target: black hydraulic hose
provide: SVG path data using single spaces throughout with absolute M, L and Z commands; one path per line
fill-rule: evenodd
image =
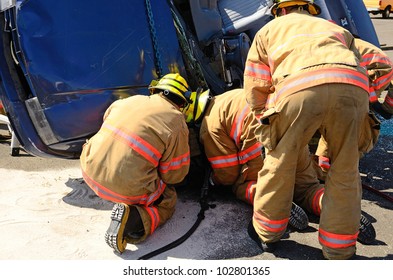
M 193 226 L 182 236 L 169 244 L 154 251 L 144 255 L 138 258 L 138 260 L 146 260 L 171 249 L 181 244 L 192 235 L 193 231 L 194 232 L 205 217 L 205 211 L 210 208 L 214 206 L 209 205 L 207 201 L 209 186 L 210 167 L 208 163 L 206 166 L 204 181 L 201 191 L 201 196 L 199 201 L 201 208 L 197 215 L 197 219 Z
M 204 213 L 206 209 L 202 208 L 198 214 L 197 219 L 193 226 L 188 230 L 188 232 L 178 239 L 167 245 L 154 251 L 144 255 L 137 259 L 140 260 L 146 260 L 171 249 L 183 243 L 188 237 L 192 235 L 192 234 L 197 228 L 203 219 L 205 218 Z
M 370 191 L 388 200 L 391 202 L 393 202 L 393 197 L 386 194 L 374 188 L 363 183 L 362 182 L 362 187 L 365 189 Z

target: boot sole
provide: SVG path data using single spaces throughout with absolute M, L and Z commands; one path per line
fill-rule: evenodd
M 124 237 L 124 231 L 129 215 L 130 211 L 128 205 L 122 204 L 115 204 L 112 210 L 111 215 L 111 222 L 105 234 L 105 240 L 108 245 L 117 253 L 121 254 L 125 251 L 127 243 Z
M 360 223 L 359 232 L 357 240 L 361 243 L 366 245 L 371 244 L 375 241 L 376 237 L 376 233 L 374 227 L 370 221 L 363 215 L 361 215 Z
M 298 230 L 303 230 L 307 228 L 308 226 L 309 220 L 307 215 L 305 211 L 299 206 L 294 203 L 292 203 L 292 207 L 291 209 L 289 221 L 289 225 Z

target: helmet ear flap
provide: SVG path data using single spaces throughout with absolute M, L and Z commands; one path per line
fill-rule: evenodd
M 190 124 L 200 122 L 205 112 L 212 97 L 209 89 L 205 90 L 202 88 L 198 88 L 196 91 L 192 92 L 191 99 L 193 103 L 186 107 L 185 111 L 184 112 L 186 116 L 186 122 Z

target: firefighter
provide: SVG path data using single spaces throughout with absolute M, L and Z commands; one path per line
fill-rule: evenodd
M 258 123 L 252 114 L 251 114 L 242 89 L 236 89 L 217 96 L 211 101 L 201 124 L 200 135 L 200 141 L 204 148 L 205 153 L 212 169 L 210 180 L 212 186 L 232 186 L 232 190 L 237 198 L 249 204 L 253 204 L 253 200 L 257 175 L 263 164 L 262 146 L 256 138 L 254 133 Z
M 275 0 L 271 9 L 274 19 L 261 28 L 256 35 L 248 54 L 244 76 L 244 87 L 247 100 L 253 112 L 260 122 L 259 134 L 266 153 L 263 167 L 259 173 L 256 187 L 252 225 L 258 237 L 253 239 L 266 251 L 273 251 L 284 233 L 288 222 L 296 177 L 304 175 L 299 173 L 299 162 L 302 152 L 318 129 L 329 144 L 331 167 L 326 180 L 320 216 L 319 237 L 323 255 L 327 259 L 350 259 L 355 253 L 361 213 L 361 190 L 359 170 L 359 149 L 363 146 L 359 141 L 362 125 L 368 114 L 368 77 L 366 71 L 360 64 L 361 57 L 353 42 L 353 36 L 346 29 L 315 16 L 321 13 L 320 7 L 312 1 Z M 308 174 L 311 187 L 316 183 L 316 172 Z
M 389 86 L 393 76 L 393 72 L 392 63 L 388 56 L 380 49 L 374 45 L 359 38 L 355 38 L 355 44 L 362 57 L 361 65 L 367 69 L 369 80 L 369 97 L 370 109 L 369 116 L 363 124 L 362 137 L 370 140 L 363 142 L 365 146 L 361 150 L 366 153 L 372 150 L 376 143 L 379 137 L 380 126 L 380 122 L 374 114 L 373 110 L 385 118 L 389 119 L 393 110 L 393 106 L 392 97 L 387 94 L 383 103 L 381 104 L 378 99 L 382 97 L 382 92 Z M 314 158 L 318 163 L 321 170 L 318 173 L 321 180 L 325 181 L 327 173 L 330 168 L 330 162 L 328 150 L 328 145 L 323 137 L 321 137 L 316 152 L 317 157 Z M 357 239 L 364 244 L 370 244 L 374 241 L 376 236 L 375 231 L 371 223 L 366 217 L 362 215 L 361 220 L 360 231 Z M 358 156 L 362 157 L 364 154 L 362 153 Z
M 186 119 L 188 123 L 200 123 L 199 139 L 212 170 L 210 177 L 210 187 L 230 187 L 237 198 L 251 205 L 254 201 L 255 185 L 258 173 L 263 164 L 262 146 L 255 136 L 255 130 L 258 126 L 258 122 L 252 114 L 246 101 L 243 89 L 235 89 L 213 97 L 211 97 L 208 90 L 199 94 L 196 92 L 191 95 L 192 103 L 186 111 Z M 293 203 L 291 210 L 290 220 L 289 224 L 294 228 L 298 230 L 304 230 L 308 225 L 308 219 L 307 215 L 301 207 Z
M 153 81 L 149 88 L 151 96 L 136 95 L 116 101 L 108 108 L 104 115 L 104 121 L 98 133 L 88 140 L 83 149 L 80 159 L 83 177 L 88 186 L 100 197 L 115 203 L 111 213 L 111 221 L 105 235 L 106 243 L 116 252 L 121 254 L 125 251 L 127 243 L 138 243 L 144 240 L 173 215 L 177 196 L 176 191 L 173 185 L 183 181 L 189 170 L 190 158 L 190 152 L 188 142 L 189 131 L 182 111 L 190 101 L 189 97 L 190 93 L 188 84 L 184 78 L 178 74 L 171 73 L 164 76 L 158 81 Z
M 359 38 L 355 38 L 355 44 L 362 57 L 361 65 L 367 69 L 369 80 L 369 99 L 370 107 L 369 118 L 366 119 L 362 132 L 362 137 L 371 140 L 368 142 L 363 142 L 366 146 L 361 150 L 365 152 L 371 151 L 379 138 L 380 122 L 375 115 L 374 111 L 386 119 L 390 119 L 393 112 L 393 66 L 392 62 L 386 54 L 379 48 L 374 45 Z M 319 164 L 323 172 L 327 172 L 330 166 L 326 140 L 321 136 L 316 154 L 318 156 Z M 382 103 L 378 102 L 381 97 L 382 99 L 382 92 L 391 85 Z M 364 156 L 360 153 L 360 157 Z
M 209 90 L 199 93 L 193 92 L 190 98 L 192 102 L 185 111 L 187 124 L 200 124 L 199 139 L 212 170 L 210 178 L 210 187 L 216 188 L 221 187 L 230 187 L 237 198 L 253 206 L 255 186 L 259 171 L 263 165 L 263 148 L 256 138 L 255 130 L 258 126 L 258 122 L 250 110 L 245 98 L 244 89 L 235 89 L 213 97 L 209 95 Z M 318 184 L 317 178 L 311 186 L 308 178 L 314 174 L 314 168 L 319 169 L 308 158 L 312 157 L 307 146 L 302 151 L 299 162 L 298 171 L 299 176 L 296 177 L 294 199 L 288 224 L 298 230 L 304 230 L 308 225 L 308 217 L 302 207 L 310 213 L 319 216 L 321 209 L 321 200 L 323 196 L 323 186 Z M 367 231 L 373 231 L 371 223 L 363 216 L 359 227 L 363 229 L 358 236 L 359 241 L 369 240 Z

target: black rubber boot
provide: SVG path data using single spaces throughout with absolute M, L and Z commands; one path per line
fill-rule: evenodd
M 307 228 L 309 222 L 308 217 L 305 211 L 299 206 L 294 203 L 292 203 L 292 207 L 291 209 L 289 221 L 289 225 L 298 230 L 303 230 Z
M 124 236 L 128 243 L 132 243 L 131 240 L 136 240 L 142 238 L 145 233 L 143 222 L 139 213 L 136 207 L 134 206 L 128 206 L 130 207 L 130 211 L 129 216 L 124 232 Z
M 277 244 L 277 242 L 267 243 L 261 241 L 258 235 L 255 230 L 253 225 L 252 220 L 249 222 L 248 229 L 248 234 L 252 240 L 254 240 L 260 249 L 261 249 L 265 252 L 267 252 L 271 253 L 275 251 Z
M 376 233 L 374 228 L 371 222 L 363 215 L 361 215 L 360 223 L 359 232 L 357 240 L 361 243 L 366 245 L 371 244 L 375 241 L 376 237 Z
M 120 203 L 114 204 L 111 214 L 111 222 L 105 234 L 105 240 L 108 245 L 117 253 L 121 254 L 125 251 L 127 243 L 124 237 L 124 230 L 126 226 L 128 219 L 130 210 L 128 205 Z

